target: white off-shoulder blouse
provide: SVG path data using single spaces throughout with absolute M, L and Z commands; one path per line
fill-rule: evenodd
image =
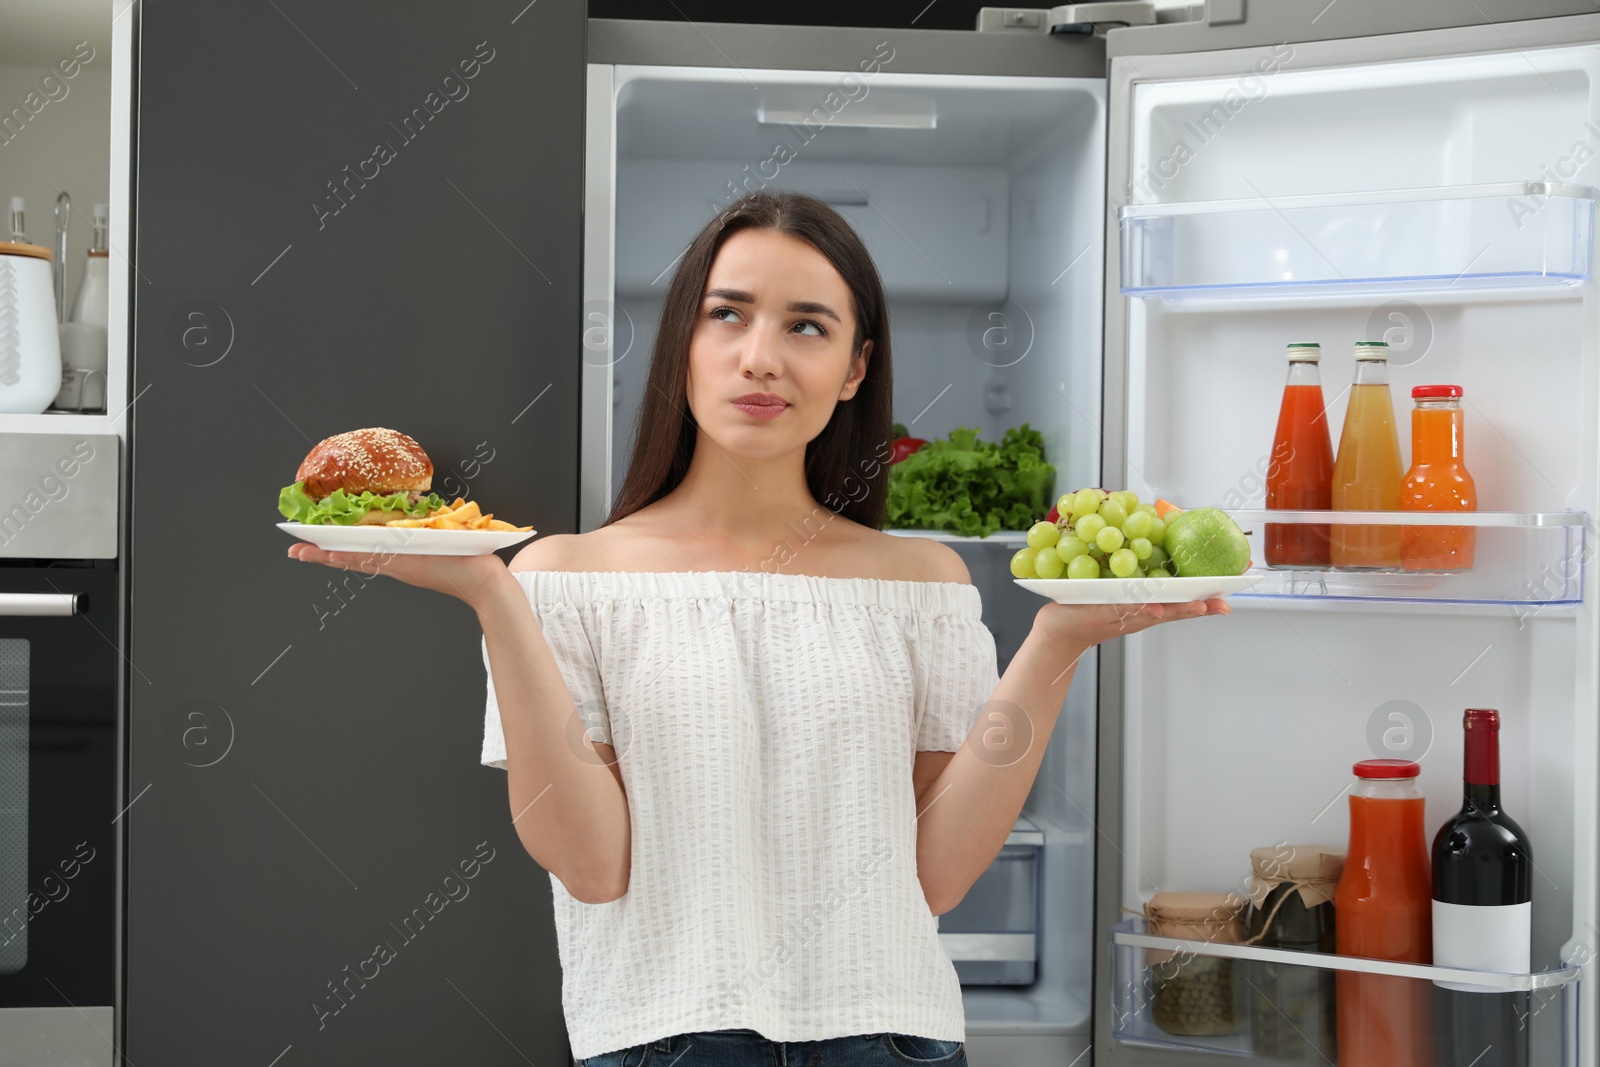
M 917 750 L 958 751 L 998 682 L 996 648 L 975 587 L 967 584 L 742 572 L 622 572 L 516 571 L 590 736 L 616 746 L 631 820 L 631 870 L 626 894 L 602 905 L 580 903 L 551 875 L 564 1011 L 573 1056 L 580 1059 L 680 1033 L 743 1027 L 788 1042 L 885 1032 L 964 1041 L 965 1021 L 959 982 L 917 878 L 913 761 Z M 492 675 L 488 684 L 482 763 L 504 768 L 506 751 Z

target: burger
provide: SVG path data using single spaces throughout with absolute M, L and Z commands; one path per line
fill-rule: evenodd
M 329 437 L 312 448 L 299 467 L 294 483 L 280 490 L 279 511 L 289 520 L 305 524 L 380 525 L 396 519 L 423 518 L 447 503 L 438 494 L 430 492 L 433 464 L 421 446 L 408 435 L 386 428 L 363 428 Z

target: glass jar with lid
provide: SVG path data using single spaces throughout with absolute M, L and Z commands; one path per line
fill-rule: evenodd
M 1153 1022 L 1170 1034 L 1191 1036 L 1232 1034 L 1237 1027 L 1233 960 L 1185 951 L 1149 949 L 1146 956 L 1151 993 L 1150 999 Z M 1155 894 L 1145 907 L 1146 931 L 1155 936 L 1212 943 L 1235 944 L 1243 938 L 1242 911 L 1249 901 L 1235 894 L 1167 891 Z
M 1292 951 L 1331 953 L 1336 951 L 1334 896 L 1345 859 L 1341 851 L 1326 845 L 1279 845 L 1252 850 L 1252 886 L 1248 944 Z M 1335 1063 L 1335 971 L 1275 962 L 1251 961 L 1247 966 L 1250 989 L 1252 1047 L 1256 1054 L 1284 1063 Z

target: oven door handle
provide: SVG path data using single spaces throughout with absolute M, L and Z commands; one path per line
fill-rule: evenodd
M 71 616 L 77 614 L 85 605 L 86 597 L 76 593 L 0 593 L 0 616 Z

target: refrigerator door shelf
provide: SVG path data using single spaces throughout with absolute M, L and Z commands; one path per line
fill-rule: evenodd
M 1363 525 L 1506 527 L 1522 529 L 1538 529 L 1554 527 L 1581 527 L 1587 524 L 1587 513 L 1577 511 L 1526 513 L 1514 512 L 1439 512 L 1340 511 L 1244 509 L 1228 509 L 1228 513 L 1240 524 L 1263 522 L 1290 524 L 1338 524 Z
M 1502 974 L 1334 955 L 1148 936 L 1140 918 L 1131 918 L 1112 928 L 1112 1028 L 1118 1040 L 1137 1045 L 1237 1056 L 1268 1057 L 1275 1062 L 1326 1062 L 1306 1044 L 1307 1030 L 1330 1038 L 1334 1007 L 1321 999 L 1332 994 L 1335 973 L 1381 974 L 1393 982 L 1458 982 L 1479 992 L 1518 996 L 1516 1011 L 1539 1020 L 1533 1028 L 1533 1063 L 1572 1062 L 1563 1037 L 1582 971 L 1574 965 L 1526 974 Z M 1193 1035 L 1167 1032 L 1154 1023 L 1158 997 L 1181 990 L 1187 976 L 1189 986 L 1211 982 L 1219 986 L 1208 1003 L 1224 1033 Z M 1273 1024 L 1261 1040 L 1281 1040 L 1292 1033 L 1304 1059 L 1294 1056 L 1295 1049 L 1258 1049 L 1257 1021 Z M 1278 1003 L 1265 990 L 1297 990 L 1295 1000 Z
M 1524 974 L 1516 974 L 1460 969 L 1349 956 L 1304 952 L 1239 944 L 1224 944 L 1162 937 L 1144 933 L 1144 920 L 1134 917 L 1119 923 L 1112 931 L 1112 944 L 1120 948 L 1166 951 L 1185 956 L 1200 956 L 1398 977 L 1469 985 L 1484 992 L 1539 991 L 1557 990 L 1580 980 L 1581 968 L 1570 965 Z
M 1592 186 L 1527 181 L 1322 195 L 1277 196 L 1189 203 L 1128 205 L 1118 210 L 1122 257 L 1120 284 L 1123 294 L 1174 301 L 1254 299 L 1264 297 L 1307 299 L 1358 292 L 1381 293 L 1576 287 L 1589 277 L 1593 205 L 1598 193 Z
M 1235 603 L 1292 599 L 1357 600 L 1367 602 L 1504 605 L 1536 610 L 1549 606 L 1579 604 L 1582 600 L 1587 515 L 1583 512 L 1534 513 L 1344 512 L 1242 510 L 1229 512 L 1257 547 L 1255 565 L 1248 574 L 1262 577 L 1253 587 L 1235 594 Z M 1379 570 L 1345 570 L 1266 567 L 1261 555 L 1268 522 L 1291 524 L 1317 523 L 1384 526 L 1476 527 L 1473 567 L 1463 571 Z
M 1557 1049 L 1542 1047 L 1561 1043 L 1563 1017 L 1571 1008 L 1582 970 L 1571 965 L 1525 974 L 1505 974 L 1232 944 L 1218 944 L 1145 935 L 1143 919 L 1131 918 L 1116 925 L 1111 932 L 1113 1034 L 1118 1040 L 1132 1044 L 1246 1056 L 1253 1055 L 1252 1016 L 1278 1012 L 1280 1005 L 1259 1001 L 1257 991 L 1272 984 L 1260 973 L 1265 970 L 1306 974 L 1305 988 L 1318 987 L 1311 975 L 1344 972 L 1391 976 L 1412 981 L 1460 983 L 1487 994 L 1523 994 L 1527 1000 L 1521 1011 L 1542 1017 L 1534 1033 L 1534 1063 L 1561 1063 Z M 1202 1036 L 1172 1034 L 1155 1025 L 1154 1000 L 1167 981 L 1181 981 L 1187 968 L 1197 971 L 1204 966 L 1207 977 L 1228 987 L 1220 996 L 1222 1017 L 1231 1003 L 1232 1031 L 1222 1034 Z M 1305 1005 L 1288 1005 L 1283 1010 L 1305 1012 Z

